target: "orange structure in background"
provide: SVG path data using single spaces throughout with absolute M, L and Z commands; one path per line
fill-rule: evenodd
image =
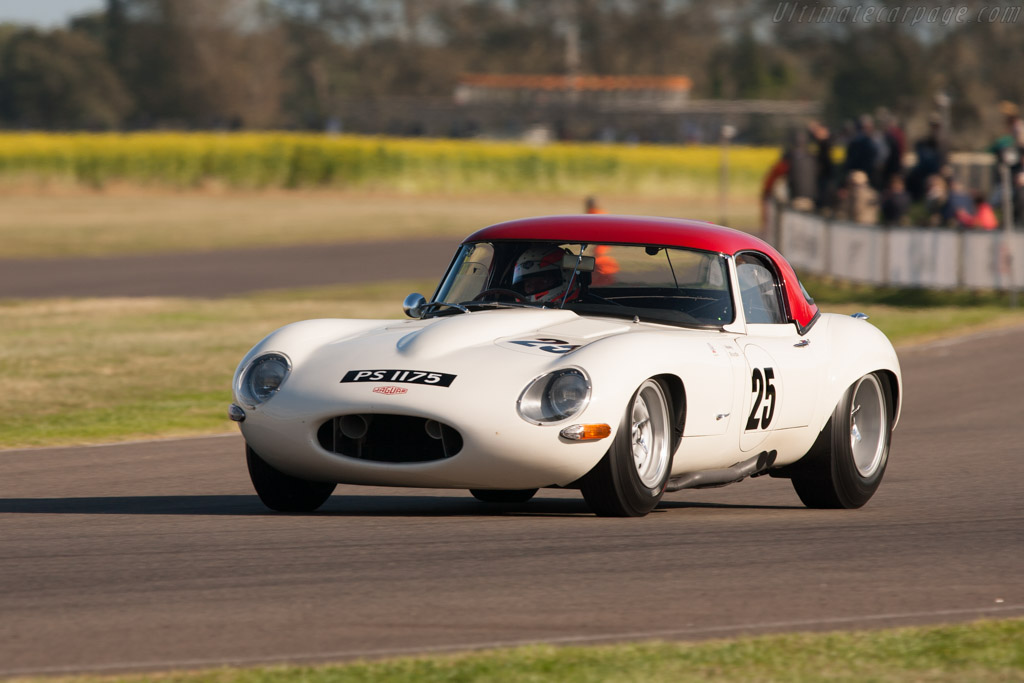
M 592 279 L 592 285 L 607 285 L 615 281 L 614 275 L 619 271 L 619 265 L 616 259 L 608 254 L 610 247 L 606 245 L 600 245 L 595 248 L 595 270 Z M 584 202 L 584 213 L 589 214 L 608 214 L 603 209 L 599 208 L 595 197 L 589 195 Z
M 670 76 L 604 75 L 578 75 L 514 74 L 474 74 L 468 73 L 460 76 L 459 85 L 471 86 L 495 89 L 536 90 L 558 91 L 563 90 L 596 91 L 638 91 L 642 90 L 657 91 L 677 91 L 688 92 L 692 87 L 692 81 L 689 77 L 681 75 Z

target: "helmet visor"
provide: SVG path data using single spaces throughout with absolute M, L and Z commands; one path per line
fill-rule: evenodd
M 560 269 L 542 271 L 527 275 L 522 278 L 519 284 L 525 294 L 531 295 L 547 291 L 561 284 L 563 280 Z

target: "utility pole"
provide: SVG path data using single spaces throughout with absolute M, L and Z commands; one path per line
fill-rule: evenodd
M 1013 239 L 1014 229 L 1013 206 L 1013 179 L 1010 172 L 1011 167 L 1018 162 L 1018 154 L 1016 149 L 1012 147 L 1004 149 L 999 160 L 999 170 L 1001 185 L 1003 226 L 1004 230 L 1004 240 L 1000 250 L 1000 255 L 998 267 L 1008 286 L 1010 306 L 1015 308 L 1018 304 L 1018 297 L 1016 284 L 1013 277 Z
M 721 149 L 720 166 L 719 189 L 719 209 L 720 217 L 719 221 L 721 225 L 727 225 L 728 219 L 728 196 L 729 174 L 729 162 L 728 155 L 730 142 L 735 136 L 737 132 L 735 126 L 728 124 L 724 124 L 721 128 Z
M 580 73 L 581 58 L 580 53 L 580 34 L 578 18 L 572 0 L 563 0 L 562 9 L 565 28 L 565 71 L 569 84 L 570 89 L 569 98 L 574 105 L 578 99 L 578 89 L 577 80 Z

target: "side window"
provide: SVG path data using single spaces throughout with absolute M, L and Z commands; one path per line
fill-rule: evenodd
M 748 253 L 737 256 L 737 272 L 746 321 L 753 324 L 774 324 L 786 322 L 779 297 L 779 288 L 773 271 L 760 256 Z

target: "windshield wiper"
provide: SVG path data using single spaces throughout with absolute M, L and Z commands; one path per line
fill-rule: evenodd
M 490 307 L 494 308 L 517 307 L 537 308 L 537 304 L 518 302 L 508 302 L 486 301 L 482 301 L 478 302 L 467 302 L 465 305 L 475 307 Z
M 438 301 L 435 301 L 424 304 L 423 309 L 423 313 L 426 314 L 429 309 L 436 306 L 444 306 L 466 313 L 472 312 L 468 308 L 460 304 Z

